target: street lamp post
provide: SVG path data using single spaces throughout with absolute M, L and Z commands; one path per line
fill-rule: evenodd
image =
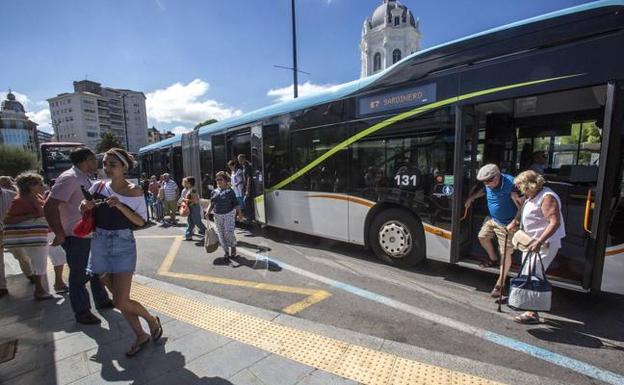
M 130 151 L 129 145 L 129 141 L 127 125 L 126 113 L 125 102 L 125 97 L 128 95 L 124 93 L 121 94 L 122 104 L 123 114 L 124 124 L 124 128 L 126 143 L 126 151 Z
M 292 18 L 292 28 L 293 50 L 293 75 L 294 81 L 293 79 L 294 91 L 294 98 L 298 98 L 298 76 L 297 59 L 296 36 L 296 28 L 295 5 L 295 0 L 291 0 Z

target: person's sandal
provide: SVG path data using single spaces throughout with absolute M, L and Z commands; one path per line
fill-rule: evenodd
M 530 325 L 539 324 L 540 322 L 539 318 L 538 316 L 534 316 L 528 315 L 524 313 L 520 315 L 513 318 L 514 322 L 521 324 L 525 324 Z
M 498 285 L 497 284 L 491 292 L 490 295 L 492 298 L 496 298 L 500 297 L 502 288 Z
M 57 294 L 60 294 L 67 293 L 69 290 L 68 286 L 65 284 L 61 285 L 63 286 L 54 286 L 54 289 Z
M 162 326 L 160 320 L 158 316 L 155 317 L 158 324 L 157 328 L 155 330 L 151 331 L 150 332 L 152 341 L 155 342 L 159 340 L 162 336 L 163 335 L 163 331 Z
M 151 338 L 147 335 L 145 335 L 145 340 L 141 341 L 140 341 L 138 337 L 130 348 L 126 353 L 127 358 L 128 357 L 132 357 L 139 353 L 147 343 L 149 343 Z

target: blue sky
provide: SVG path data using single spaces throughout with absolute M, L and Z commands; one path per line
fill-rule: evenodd
M 0 71 L 0 97 L 9 87 L 25 102 L 33 120 L 49 131 L 49 115 L 46 99 L 62 92 L 72 92 L 72 81 L 87 78 L 107 86 L 142 91 L 148 96 L 148 116 L 150 125 L 180 132 L 209 117 L 223 118 L 270 104 L 290 92 L 283 88 L 292 86 L 291 71 L 274 68 L 274 65 L 290 66 L 292 62 L 290 12 L 290 0 L 141 0 L 47 1 L 2 1 L 2 65 Z M 362 23 L 383 0 L 297 0 L 298 57 L 300 69 L 312 75 L 300 74 L 301 93 L 356 79 L 360 75 L 359 46 Z M 422 48 L 428 47 L 470 34 L 548 12 L 589 2 L 580 0 L 402 0 L 421 21 Z

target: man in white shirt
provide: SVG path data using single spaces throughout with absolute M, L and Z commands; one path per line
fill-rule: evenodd
M 164 173 L 163 176 L 163 181 L 161 187 L 164 191 L 164 215 L 170 215 L 170 220 L 171 224 L 175 224 L 176 220 L 176 214 L 178 201 L 178 197 L 179 189 L 175 181 L 173 181 L 168 173 Z
M 74 233 L 74 229 L 81 219 L 82 215 L 79 209 L 80 204 L 84 197 L 81 188 L 88 190 L 91 184 L 89 176 L 97 172 L 97 162 L 95 154 L 89 148 L 76 148 L 70 155 L 73 167 L 65 171 L 57 178 L 44 207 L 45 216 L 55 236 L 52 246 L 61 245 L 66 253 L 66 257 L 69 268 L 69 291 L 70 303 L 75 314 L 76 322 L 84 324 L 98 324 L 102 321 L 92 313 L 89 296 L 85 284 L 90 281 L 90 289 L 97 309 L 101 310 L 114 307 L 105 288 L 96 275 L 87 275 L 86 269 L 90 251 L 91 237 L 82 237 Z

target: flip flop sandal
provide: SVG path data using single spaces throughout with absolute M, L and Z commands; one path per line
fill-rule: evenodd
M 57 294 L 67 293 L 69 290 L 68 286 L 67 285 L 63 285 L 62 287 L 57 288 L 55 287 L 54 289 Z
M 146 344 L 150 342 L 150 338 L 149 337 L 144 340 L 144 341 L 140 342 L 139 343 L 138 338 L 126 353 L 125 353 L 127 357 L 132 357 L 139 353 L 143 348 Z
M 162 336 L 163 335 L 163 331 L 162 326 L 160 320 L 158 316 L 156 316 L 157 324 L 158 322 L 158 327 L 154 330 L 150 332 L 152 341 L 155 342 L 159 340 Z
M 521 324 L 525 324 L 530 325 L 539 324 L 539 317 L 526 315 L 527 314 L 522 314 L 513 318 L 514 322 Z

